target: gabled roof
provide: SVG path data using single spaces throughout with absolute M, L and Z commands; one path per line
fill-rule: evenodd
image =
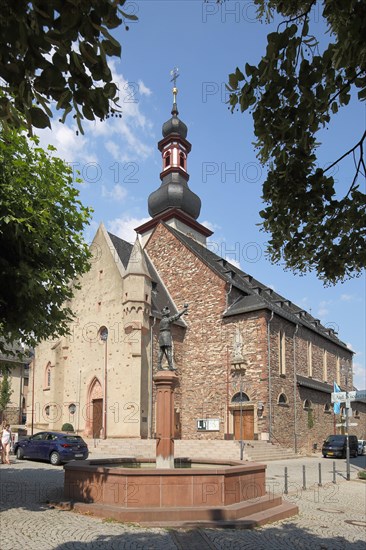
M 254 278 L 226 260 L 220 257 L 204 246 L 182 233 L 162 222 L 166 228 L 170 232 L 215 273 L 239 292 L 239 296 L 232 302 L 222 316 L 228 317 L 253 311 L 266 309 L 295 324 L 301 325 L 318 334 L 347 350 L 348 352 L 353 353 L 336 335 L 334 331 L 323 326 L 320 321 L 304 310 Z
M 152 282 L 152 313 L 154 317 L 161 318 L 161 310 L 168 305 L 172 315 L 176 314 L 178 311 L 176 306 L 169 294 L 164 284 L 150 259 L 143 249 L 140 249 L 150 277 Z M 127 268 L 134 246 L 126 241 L 110 233 L 108 233 L 112 243 L 124 267 Z M 186 328 L 186 323 L 181 319 L 180 319 L 174 323 Z
M 132 244 L 112 234 L 113 233 L 107 232 L 117 253 L 125 269 L 127 267 L 133 246 Z

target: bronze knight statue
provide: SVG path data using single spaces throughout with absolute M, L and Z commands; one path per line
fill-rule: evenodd
M 172 349 L 171 324 L 182 316 L 182 315 L 187 314 L 188 308 L 188 304 L 184 304 L 184 309 L 180 312 L 174 315 L 170 316 L 170 311 L 168 307 L 164 307 L 162 311 L 162 318 L 160 322 L 159 329 L 159 345 L 160 347 L 158 361 L 158 370 L 164 370 L 162 367 L 162 360 L 165 354 L 168 364 L 168 369 L 173 371 L 177 370 L 174 366 L 173 362 Z

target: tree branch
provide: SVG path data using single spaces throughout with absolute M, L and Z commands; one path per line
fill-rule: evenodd
M 363 154 L 363 142 L 366 138 L 366 130 L 358 143 L 355 146 L 345 153 L 340 157 L 333 163 L 324 170 L 323 169 L 323 174 L 332 168 L 341 161 L 347 156 L 353 152 L 359 147 L 360 147 L 362 156 Z
M 329 107 L 332 102 L 344 91 L 347 87 L 348 86 L 354 82 L 356 78 L 364 72 L 364 70 L 360 70 L 352 79 L 348 80 L 346 84 L 331 98 L 330 98 L 328 102 L 327 107 Z
M 280 22 L 277 28 L 277 31 L 275 32 L 279 32 L 279 29 L 282 24 L 286 24 L 286 25 L 294 21 L 296 21 L 304 17 L 306 18 L 310 12 L 314 4 L 315 5 L 317 1 L 318 0 L 312 0 L 307 10 L 301 14 L 295 16 L 291 18 Z

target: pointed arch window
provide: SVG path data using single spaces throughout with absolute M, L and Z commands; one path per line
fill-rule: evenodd
M 288 401 L 287 397 L 285 393 L 281 393 L 278 398 L 278 404 L 281 405 L 288 405 Z
M 310 400 L 309 399 L 305 399 L 303 403 L 303 409 L 306 410 L 311 410 L 312 408 L 312 404 Z
M 45 369 L 44 376 L 44 389 L 50 389 L 51 383 L 51 364 L 52 363 L 48 362 Z

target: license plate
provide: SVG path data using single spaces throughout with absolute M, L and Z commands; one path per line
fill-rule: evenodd
M 82 458 L 83 456 L 83 454 L 81 453 L 75 453 L 75 458 Z
M 333 456 L 335 454 L 332 452 L 328 452 L 329 457 L 330 456 Z

